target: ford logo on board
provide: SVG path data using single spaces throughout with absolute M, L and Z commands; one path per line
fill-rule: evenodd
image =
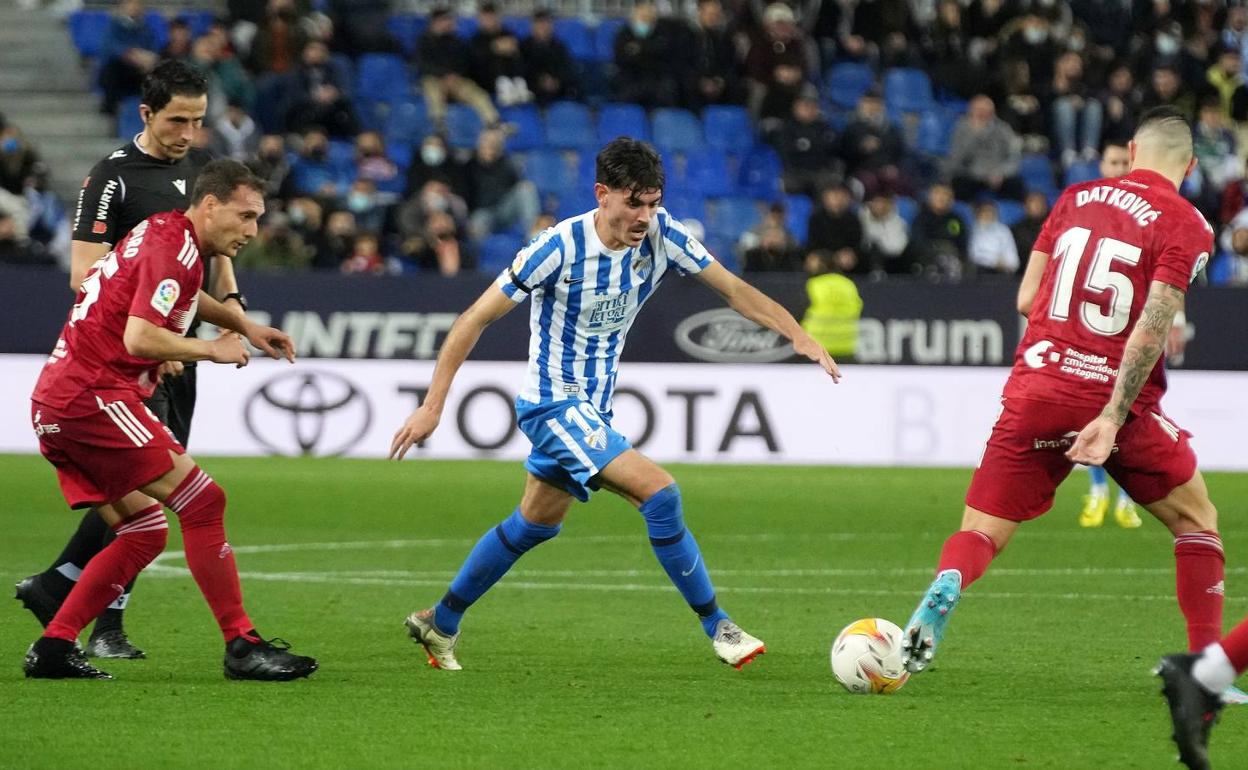
M 791 343 L 778 333 L 759 326 L 729 308 L 717 308 L 695 314 L 681 321 L 675 329 L 675 341 L 678 347 L 689 356 L 703 361 L 719 363 L 769 363 L 787 360 L 794 355 Z

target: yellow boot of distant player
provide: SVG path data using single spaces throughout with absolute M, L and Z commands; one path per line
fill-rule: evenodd
M 1117 523 L 1121 528 L 1130 529 L 1138 528 L 1142 525 L 1142 521 L 1131 499 L 1125 495 L 1120 495 L 1117 501 L 1115 508 L 1114 516 Z
M 1084 505 L 1078 520 L 1081 527 L 1094 528 L 1102 526 L 1109 506 L 1108 496 L 1102 495 L 1090 495 L 1084 495 Z

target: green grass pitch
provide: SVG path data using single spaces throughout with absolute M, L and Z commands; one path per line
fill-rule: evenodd
M 1085 478 L 1078 473 L 1061 491 L 1055 511 L 1027 527 L 964 599 L 934 666 L 891 697 L 852 696 L 836 685 L 827 663 L 830 642 L 841 627 L 860 616 L 881 616 L 903 624 L 929 578 L 941 542 L 958 523 L 968 470 L 674 466 L 684 493 L 686 519 L 702 546 L 722 604 L 746 629 L 766 640 L 769 652 L 739 673 L 717 662 L 704 635 L 652 558 L 639 514 L 605 493 L 574 509 L 560 537 L 531 553 L 465 617 L 459 675 L 431 670 L 400 624 L 406 613 L 435 602 L 474 539 L 512 510 L 523 483 L 520 464 L 205 458 L 203 465 L 229 493 L 228 529 L 237 551 L 249 610 L 263 633 L 282 636 L 322 662 L 312 679 L 287 684 L 233 683 L 221 677 L 221 643 L 210 614 L 176 554 L 167 554 L 139 583 L 126 625 L 150 659 L 110 663 L 116 682 L 27 682 L 19 663 L 38 626 L 14 600 L 0 606 L 0 767 L 613 768 L 618 767 L 1165 768 L 1174 766 L 1165 711 L 1150 669 L 1160 654 L 1184 646 L 1183 621 L 1173 598 L 1171 538 L 1152 519 L 1140 530 L 1081 531 L 1074 522 Z M 64 508 L 50 467 L 38 457 L 0 457 L 0 564 L 9 583 L 46 566 L 78 520 Z M 1229 549 L 1227 622 L 1243 616 L 1248 475 L 1209 474 Z M 1229 768 L 1248 754 L 1243 717 L 1232 707 L 1213 737 L 1212 757 Z M 169 550 L 181 548 L 175 526 Z

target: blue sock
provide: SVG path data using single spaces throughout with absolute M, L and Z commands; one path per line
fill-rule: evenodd
M 1108 475 L 1104 468 L 1100 466 L 1089 466 L 1088 471 L 1091 482 L 1091 494 L 1095 496 L 1108 496 Z
M 557 535 L 561 525 L 551 526 L 533 523 L 525 520 L 518 507 L 507 519 L 481 537 L 470 553 L 441 601 L 436 605 L 434 620 L 436 627 L 444 633 L 452 635 L 458 632 L 460 622 L 465 611 L 505 574 L 520 556 L 537 545 Z
M 713 637 L 716 623 L 729 617 L 716 603 L 714 590 L 699 548 L 693 536 L 684 526 L 679 488 L 675 483 L 658 492 L 641 505 L 640 510 L 645 519 L 651 544 L 656 556 L 675 586 L 697 614 L 708 637 Z
M 1116 505 L 1120 507 L 1130 505 L 1132 504 L 1132 500 L 1127 492 L 1123 487 L 1119 487 Z

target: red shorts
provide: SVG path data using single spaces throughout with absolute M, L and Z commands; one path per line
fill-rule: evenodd
M 1064 456 L 1078 432 L 1099 414 L 1099 410 L 1024 399 L 1003 399 L 1003 406 L 966 495 L 966 505 L 994 516 L 1015 521 L 1031 520 L 1047 511 L 1053 504 L 1055 491 L 1074 465 Z M 1157 409 L 1129 418 L 1118 434 L 1115 448 L 1104 466 L 1108 473 L 1136 502 L 1146 505 L 1165 498 L 1172 490 L 1191 480 L 1196 471 L 1196 458 L 1188 440 L 1191 434 L 1176 426 Z
M 137 399 L 130 397 L 108 401 L 88 394 L 81 405 L 77 404 L 66 414 L 54 408 L 32 401 L 32 423 L 40 444 L 41 454 L 55 466 L 63 495 L 73 509 L 114 502 L 167 473 L 174 465 L 169 453 L 184 454 L 185 450 L 166 427 Z

